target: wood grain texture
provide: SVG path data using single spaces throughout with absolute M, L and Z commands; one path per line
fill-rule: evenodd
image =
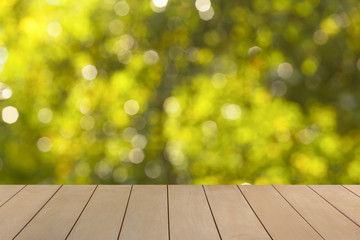
M 168 224 L 167 201 L 167 189 L 166 185 L 149 185 L 145 186 L 141 185 L 135 185 L 132 190 L 129 201 L 128 208 L 126 212 L 122 228 L 120 234 L 119 239 L 127 240 L 131 239 L 132 240 L 157 240 L 168 239 Z
M 282 185 L 275 186 L 279 191 L 300 214 L 316 229 L 323 238 L 331 240 L 345 239 L 349 240 L 354 239 L 352 240 L 360 239 L 360 228 L 318 195 L 307 186 L 301 185 L 296 186 Z
M 64 240 L 70 231 L 75 222 L 88 201 L 96 186 L 85 186 L 65 185 L 60 189 L 44 207 L 26 227 L 15 239 L 30 240 Z
M 202 186 L 195 185 L 191 186 L 177 185 L 169 185 L 169 211 L 170 233 L 170 240 L 177 240 L 190 239 L 205 240 L 220 239 L 219 235 L 218 233 Z
M 226 185 L 220 186 L 210 185 L 208 186 L 204 186 L 210 205 L 222 238 L 231 240 L 240 239 L 254 240 L 271 239 L 246 201 L 238 188 L 234 185 Z
M 360 197 L 360 185 L 343 185 L 343 186 L 355 194 Z
M 246 198 L 258 216 L 273 239 L 282 240 L 290 240 L 318 239 L 322 239 L 316 231 L 296 212 L 272 186 L 249 186 L 241 185 L 240 188 Z
M 124 215 L 129 195 L 131 186 L 122 186 L 102 185 L 97 188 L 87 206 L 76 224 L 67 239 L 72 240 L 84 239 L 88 240 L 109 239 L 117 239 L 120 229 L 120 228 Z
M 308 187 L 310 187 L 314 190 L 324 198 L 336 208 L 360 226 L 360 198 L 345 188 L 341 186 L 337 185 L 312 185 Z
M 7 201 L 24 187 L 24 185 L 0 185 L 0 206 L 1 206 Z
M 44 205 L 59 188 L 61 186 L 45 185 L 44 186 L 38 185 L 36 186 L 32 185 L 28 185 L 17 194 L 8 202 L 1 207 L 0 208 L 0 238 L 5 240 L 9 239 L 13 239 L 21 230 Z
M 217 239 L 274 239 L 279 240 L 316 239 L 333 239 L 360 240 L 360 185 L 322 185 L 300 186 L 283 185 L 277 186 L 222 186 L 170 185 L 126 186 L 122 185 L 82 186 L 31 185 L 23 187 L 19 185 L 9 186 L 0 186 L 0 221 L 0 240 L 20 239 L 31 240 L 85 239 L 89 240 L 106 239 L 136 240 L 140 239 L 153 240 L 169 239 L 173 240 L 184 239 L 208 240 Z

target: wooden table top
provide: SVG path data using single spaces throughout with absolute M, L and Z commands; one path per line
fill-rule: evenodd
M 0 185 L 0 239 L 49 240 L 65 239 L 108 240 L 116 239 L 133 240 L 154 240 L 169 239 L 174 240 L 251 239 L 310 240 L 308 239 L 360 240 L 360 185 L 274 185 L 258 186 L 242 185 L 129 185 Z

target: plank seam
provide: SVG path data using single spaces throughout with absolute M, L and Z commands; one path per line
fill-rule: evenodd
M 24 185 L 22 188 L 15 193 L 8 199 L 2 204 L 0 206 L 1 207 L 11 200 L 11 199 L 26 187 L 28 185 Z
M 359 227 L 360 227 L 360 225 L 359 225 L 344 213 L 340 210 L 334 205 L 330 202 L 324 197 L 319 193 L 308 185 L 307 185 L 308 187 L 323 199 L 329 204 L 333 207 L 343 215 Z
M 123 225 L 126 215 L 130 199 L 133 188 L 133 185 L 131 185 L 131 186 L 128 199 L 127 202 L 124 214 L 120 227 L 118 237 L 117 239 L 120 239 L 120 236 Z
M 88 200 L 84 206 L 82 210 L 77 218 L 69 232 L 66 237 L 65 240 L 68 239 L 69 236 L 77 223 L 84 211 L 88 205 L 97 188 L 98 188 L 98 186 L 97 184 L 93 191 Z
M 169 200 L 169 187 L 167 184 L 167 208 L 168 224 L 168 236 L 169 240 L 170 240 L 170 219 L 169 208 L 170 210 L 169 203 L 170 205 Z
M 303 218 L 304 221 L 318 234 L 321 238 L 325 240 L 325 239 L 310 223 L 304 218 L 306 217 L 303 217 L 297 209 L 285 198 L 277 188 L 273 185 L 272 185 L 273 187 L 280 195 L 298 214 L 301 218 Z
M 62 184 L 50 197 L 44 204 L 34 215 L 24 226 L 14 237 L 13 240 L 23 231 L 26 227 L 38 214 L 47 204 L 54 196 L 63 186 Z
M 264 229 L 267 233 L 269 237 L 273 240 L 273 238 L 266 228 L 263 223 L 259 217 L 256 213 L 255 211 L 245 196 L 245 195 L 242 191 L 240 187 L 237 185 L 236 185 L 242 195 L 252 211 L 253 211 L 254 214 Z
M 343 185 L 340 185 L 343 187 L 347 190 L 354 194 L 355 195 L 359 197 L 360 197 L 359 195 L 354 192 Z
M 218 233 L 221 240 L 222 240 L 222 238 L 218 227 L 216 221 L 212 210 L 210 205 L 205 189 L 203 184 L 202 186 L 203 190 L 208 204 L 212 217 L 216 227 Z

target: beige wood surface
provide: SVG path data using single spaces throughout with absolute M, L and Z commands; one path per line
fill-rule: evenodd
M 343 186 L 354 193 L 358 196 L 360 197 L 360 185 L 343 185 Z
M 192 239 L 203 240 L 220 239 L 211 212 L 210 208 L 208 205 L 204 191 L 202 186 L 196 185 L 189 186 L 181 185 L 169 185 L 169 211 L 170 233 L 170 240 L 177 240 Z
M 135 185 L 132 190 L 129 201 L 119 239 L 128 240 L 157 240 L 168 239 L 168 224 L 167 201 L 167 189 L 166 185 Z
M 280 240 L 289 240 L 322 239 L 316 232 L 284 199 L 273 187 L 268 185 L 250 186 L 241 185 L 240 188 L 246 198 L 258 216 L 273 239 Z
M 70 231 L 88 201 L 96 186 L 86 185 L 88 186 L 64 185 L 53 197 L 26 227 L 15 239 L 32 240 L 64 240 Z
M 121 223 L 123 219 L 126 207 L 130 192 L 131 186 L 127 185 L 127 186 L 99 185 L 84 211 L 68 237 L 69 240 L 75 240 L 84 239 L 88 240 L 111 239 L 117 239 L 120 229 Z
M 307 186 L 302 185 L 294 186 L 278 185 L 280 186 L 275 186 L 279 191 L 300 214 L 316 229 L 323 238 L 331 240 L 348 239 L 360 239 L 360 228 L 351 221 L 332 206 L 313 191 Z
M 1 206 L 12 197 L 21 190 L 24 186 L 25 185 L 0 185 L 0 206 Z
M 219 186 L 213 185 L 204 186 L 204 187 L 221 236 L 224 239 L 234 240 L 239 239 L 256 240 L 267 239 L 271 239 L 266 231 L 244 198 L 237 186 L 233 185 L 225 185 Z
M 324 198 L 336 208 L 360 226 L 360 198 L 345 188 L 341 186 L 337 185 L 312 185 L 308 187 L 310 187 L 314 190 Z
M 44 205 L 59 188 L 61 186 L 45 185 L 44 186 L 38 185 L 36 186 L 32 185 L 28 185 L 17 194 L 9 201 L 7 203 L 0 207 L 0 239 L 3 240 L 13 239 L 20 231 L 36 214 Z
M 356 185 L 327 185 L 295 186 L 288 185 L 274 186 L 248 186 L 220 185 L 208 186 L 186 185 L 138 185 L 134 186 L 118 185 L 85 185 L 71 186 L 46 185 L 10 186 L 0 185 L 0 217 L 0 240 L 22 239 L 27 240 L 56 240 L 60 239 L 113 240 L 119 239 L 126 240 L 160 240 L 164 239 L 179 240 L 245 239 L 304 240 L 332 239 L 360 240 L 360 187 Z

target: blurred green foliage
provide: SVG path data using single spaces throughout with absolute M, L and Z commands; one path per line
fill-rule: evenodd
M 166 183 L 231 184 L 247 182 L 256 184 L 311 183 L 360 183 L 360 113 L 359 109 L 360 87 L 360 4 L 354 0 L 299 0 L 207 1 L 153 0 L 153 2 L 136 0 L 29 0 L 7 0 L 0 3 L 0 183 Z

